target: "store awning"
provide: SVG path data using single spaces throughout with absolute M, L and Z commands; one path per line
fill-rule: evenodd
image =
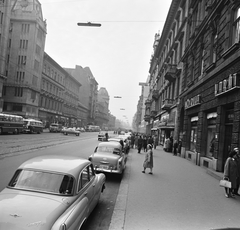
M 155 131 L 159 129 L 156 128 L 152 128 L 151 131 Z
M 191 122 L 198 121 L 199 117 L 198 119 L 198 116 L 193 116 L 195 117 L 191 117 Z
M 207 114 L 207 119 L 216 118 L 217 117 L 217 113 L 216 112 L 212 112 L 212 113 Z

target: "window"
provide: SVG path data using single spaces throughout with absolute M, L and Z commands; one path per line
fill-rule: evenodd
M 28 40 L 22 40 L 21 38 L 20 43 L 20 47 L 18 48 L 23 49 L 27 50 L 28 46 Z
M 235 43 L 239 43 L 240 39 L 240 7 L 238 7 L 235 12 L 233 26 L 233 44 Z
M 24 83 L 25 72 L 19 71 L 17 71 L 17 73 L 15 81 L 18 83 Z
M 89 181 L 88 167 L 86 167 L 82 172 L 79 178 L 78 191 L 80 191 L 83 187 L 87 186 L 86 185 Z
M 30 24 L 22 24 L 22 33 L 24 34 L 29 33 L 30 29 Z
M 23 88 L 19 87 L 15 87 L 15 91 L 14 96 L 17 97 L 22 97 L 23 95 Z

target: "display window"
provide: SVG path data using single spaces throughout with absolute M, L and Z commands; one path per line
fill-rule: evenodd
M 194 152 L 196 151 L 197 135 L 197 128 L 198 116 L 194 116 L 196 117 L 192 117 L 191 120 L 191 126 L 190 141 L 190 150 Z
M 206 152 L 205 156 L 211 158 L 214 156 L 214 152 L 216 147 L 216 121 L 217 113 L 213 112 L 215 113 L 211 113 L 207 114 L 207 126 L 208 124 L 207 131 L 207 139 Z

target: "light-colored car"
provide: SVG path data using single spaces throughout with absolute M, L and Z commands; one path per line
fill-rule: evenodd
M 98 141 L 106 141 L 106 136 L 104 132 L 100 132 L 98 135 Z
M 72 134 L 77 135 L 75 136 L 80 136 L 80 132 L 81 133 L 78 129 L 74 128 L 68 128 L 64 127 L 61 132 L 65 135 Z
M 130 149 L 130 146 L 129 141 L 127 137 L 128 136 L 123 135 L 119 135 L 115 137 L 113 137 L 108 139 L 109 142 L 120 142 L 120 140 L 122 140 L 124 145 L 124 146 L 123 150 L 127 155 Z
M 31 229 L 38 230 L 42 229 L 49 230 L 73 230 L 80 229 L 86 221 L 88 217 L 95 207 L 98 202 L 105 187 L 105 174 L 95 174 L 94 169 L 90 161 L 78 157 L 68 156 L 49 156 L 42 156 L 31 159 L 22 164 L 16 171 L 9 184 L 0 194 L 0 229 L 19 230 L 27 230 Z
M 112 141 L 114 142 L 103 142 L 99 143 L 94 152 L 89 158 L 89 159 L 92 163 L 96 172 L 106 172 L 110 173 L 121 174 L 123 173 L 126 166 L 127 157 L 126 156 L 124 152 L 120 143 L 116 142 Z
M 56 123 L 52 123 L 49 127 L 49 132 L 61 132 L 62 128 L 62 125 Z

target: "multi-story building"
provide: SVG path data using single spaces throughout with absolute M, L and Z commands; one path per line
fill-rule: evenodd
M 149 87 L 148 83 L 141 82 L 140 81 L 139 86 L 141 86 L 141 94 L 139 98 L 137 109 L 136 124 L 137 129 L 136 131 L 140 133 L 144 133 L 148 134 L 151 133 L 146 130 L 146 121 L 144 120 L 145 114 L 145 102 L 147 99 L 149 92 Z
M 0 1 L 0 52 L 1 50 L 0 55 L 0 112 L 2 112 L 3 108 L 3 83 L 6 78 L 6 63 L 8 59 L 7 50 L 9 40 L 8 39 L 9 35 L 10 23 L 10 16 L 11 8 L 9 3 L 7 2 L 9 1 Z
M 74 77 L 77 81 L 81 83 L 81 87 L 79 93 L 80 102 L 81 108 L 80 117 L 82 126 L 86 126 L 88 124 L 95 124 L 96 111 L 96 107 L 98 94 L 98 84 L 93 75 L 89 67 L 82 68 L 81 66 L 76 65 L 75 69 L 71 68 L 65 68 L 66 71 Z M 87 111 L 87 115 L 86 117 L 86 113 Z
M 150 75 L 148 82 L 150 89 L 148 99 L 145 101 L 146 109 L 144 121 L 148 122 L 147 130 L 151 130 L 151 134 L 157 134 L 159 139 L 159 143 L 163 144 L 166 137 L 171 137 L 174 139 L 178 139 L 178 130 L 176 125 L 177 123 L 178 113 L 177 106 L 179 102 L 179 96 L 181 92 L 182 64 L 182 57 L 185 49 L 184 42 L 186 38 L 186 25 L 187 17 L 188 1 L 182 0 L 183 1 L 173 0 L 171 4 L 161 36 L 159 33 L 155 34 L 155 38 L 153 46 L 153 53 L 151 58 L 149 71 Z
M 225 161 L 230 150 L 239 145 L 240 141 L 240 49 L 240 1 L 213 0 L 206 0 L 196 1 L 192 0 L 182 1 L 177 1 L 173 0 L 160 38 L 156 39 L 157 45 L 152 58 L 150 70 L 151 77 L 149 82 L 150 88 L 149 101 L 146 101 L 146 117 L 147 115 L 147 104 L 151 111 L 156 111 L 154 116 L 150 113 L 150 124 L 154 124 L 154 120 L 159 119 L 160 142 L 162 143 L 163 131 L 165 128 L 165 135 L 171 135 L 175 138 L 182 141 L 181 156 L 184 157 L 198 165 L 203 166 L 216 171 L 223 171 Z
M 43 66 L 42 76 L 41 81 L 41 91 L 39 107 L 39 117 L 44 123 L 46 127 L 49 127 L 49 124 L 54 123 L 58 123 L 67 126 L 74 125 L 79 118 L 77 113 L 79 105 L 78 93 L 81 84 L 72 77 L 56 62 L 46 53 L 44 53 Z M 72 115 L 68 110 L 70 110 L 74 113 Z M 73 117 L 74 121 L 71 120 Z
M 3 111 L 6 112 L 18 114 L 27 117 L 38 118 L 38 108 L 40 96 L 40 86 L 45 42 L 46 32 L 46 24 L 43 19 L 41 7 L 40 3 L 36 0 L 28 1 L 23 1 L 13 0 L 11 1 L 4 1 L 11 7 L 11 11 L 9 17 L 10 18 L 9 33 L 6 32 L 4 36 L 7 36 L 7 49 L 4 53 L 5 58 L 5 67 L 1 67 L 5 72 L 6 79 L 3 85 L 3 98 L 4 100 Z M 4 41 L 4 46 L 6 45 L 6 41 Z M 3 55 L 2 51 L 0 55 Z
M 107 127 L 109 120 L 109 95 L 106 89 L 107 88 L 101 87 L 99 90 L 98 94 L 98 98 L 96 112 L 96 117 L 95 119 L 96 125 L 100 126 L 102 128 Z
M 240 141 L 240 48 L 240 1 L 234 1 L 217 0 L 207 1 L 195 1 L 191 0 L 189 4 L 187 23 L 187 35 L 185 52 L 182 58 L 183 66 L 182 91 L 179 107 L 180 120 L 179 121 L 179 129 L 183 139 L 183 153 L 185 157 L 193 161 L 197 164 L 218 171 L 223 171 L 225 161 L 230 150 L 239 145 Z

